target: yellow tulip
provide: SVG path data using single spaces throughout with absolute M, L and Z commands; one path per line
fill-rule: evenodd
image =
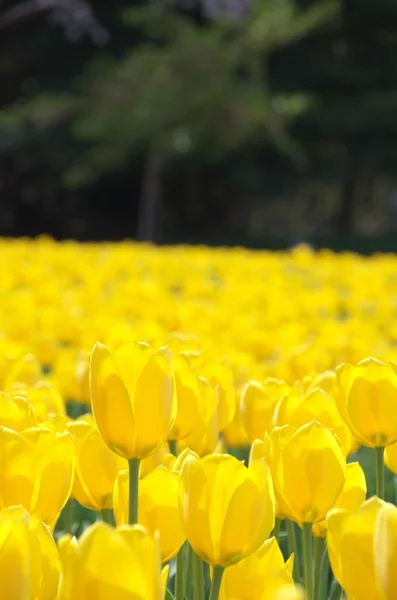
M 304 590 L 298 586 L 293 585 L 289 585 L 281 586 L 272 592 L 270 596 L 262 600 L 305 600 Z
M 49 530 L 37 517 L 32 517 L 21 507 L 12 507 L 0 511 L 0 575 L 2 583 L 1 595 L 6 600 L 52 600 L 56 597 L 60 570 L 60 562 L 57 548 Z
M 274 497 L 271 477 L 265 462 L 257 460 L 247 468 L 231 455 L 211 455 L 201 459 L 189 455 L 182 464 L 180 490 L 181 508 L 186 536 L 196 554 L 213 566 L 227 566 L 236 563 L 257 550 L 268 536 L 274 525 Z
M 138 502 L 138 522 L 153 536 L 157 530 L 160 535 L 160 545 L 162 562 L 167 562 L 175 556 L 186 539 L 183 531 L 178 502 L 179 477 L 176 473 L 168 471 L 165 467 L 159 466 L 145 477 L 140 483 Z M 114 517 L 117 525 L 123 525 L 128 523 L 129 505 L 128 471 L 124 470 L 119 472 L 114 488 Z
M 7 507 L 22 504 L 30 514 L 37 514 L 45 523 L 49 524 L 56 519 L 69 497 L 72 489 L 75 459 L 75 451 L 73 439 L 69 433 L 58 434 L 48 430 L 35 428 L 29 429 L 20 434 L 4 427 L 0 427 L 0 454 L 2 461 L 0 468 L 0 507 Z
M 358 462 L 346 464 L 346 479 L 342 490 L 335 504 L 335 508 L 345 509 L 354 512 L 362 505 L 366 498 L 367 488 L 365 474 L 362 468 Z M 324 519 L 313 525 L 313 535 L 317 537 L 326 537 L 327 530 L 326 519 Z
M 385 504 L 379 512 L 376 519 L 374 537 L 374 549 L 375 569 L 376 577 L 380 591 L 382 600 L 395 600 L 397 596 L 397 508 L 393 505 L 389 504 Z
M 293 557 L 285 563 L 281 551 L 275 538 L 267 540 L 252 554 L 238 563 L 227 568 L 223 575 L 220 593 L 219 600 L 267 600 L 272 596 L 273 592 L 283 585 L 293 584 L 292 573 Z
M 76 456 L 75 475 L 72 493 L 75 499 L 82 505 L 90 509 L 98 511 L 113 508 L 113 488 L 119 469 L 126 469 L 128 465 L 127 461 L 110 450 L 103 441 L 96 427 L 82 421 L 76 421 L 68 425 L 68 429 L 74 438 L 76 449 Z
M 194 372 L 188 360 L 185 356 L 174 355 L 173 360 L 175 372 L 175 383 L 178 408 L 174 424 L 169 434 L 169 440 L 179 440 L 187 437 L 193 431 L 198 419 L 199 389 L 199 385 L 197 376 Z
M 311 421 L 315 420 L 332 430 L 337 436 L 341 442 L 344 453 L 348 456 L 356 448 L 351 431 L 342 419 L 334 402 L 330 395 L 326 392 L 319 388 L 311 388 L 307 393 L 300 397 L 292 395 L 287 395 L 277 404 L 274 414 L 274 425 L 278 426 L 291 425 L 298 428 Z
M 92 407 L 97 426 L 105 442 L 114 452 L 127 459 L 137 458 L 141 459 L 155 452 L 167 438 L 174 423 L 177 409 L 171 353 L 165 347 L 153 352 L 147 344 L 135 343 L 120 346 L 113 355 L 106 346 L 97 343 L 92 350 L 90 365 L 90 384 Z
M 129 598 L 136 600 L 163 600 L 162 581 L 158 541 L 147 534 L 140 525 L 126 526 L 115 529 L 101 522 L 97 522 L 86 530 L 78 541 L 68 538 L 61 542 L 60 552 L 63 568 L 59 587 L 58 600 L 85 600 L 97 598 L 104 600 L 125 600 Z
M 385 464 L 396 476 L 397 472 L 397 443 L 389 445 L 385 449 L 384 458 Z
M 211 387 L 209 383 L 200 377 L 198 380 L 199 398 L 198 416 L 197 421 L 193 430 L 181 443 L 182 447 L 187 447 L 201 456 L 204 456 L 215 451 L 219 440 L 218 413 L 219 392 L 218 388 Z
M 265 459 L 269 467 L 274 485 L 275 505 L 275 514 L 276 518 L 281 519 L 289 518 L 294 520 L 295 516 L 292 510 L 285 501 L 283 497 L 281 481 L 278 476 L 279 470 L 279 466 L 285 445 L 296 430 L 290 426 L 280 427 L 276 427 L 269 436 L 266 432 L 264 440 L 254 440 L 251 446 L 249 462 L 250 464 L 258 460 Z
M 327 537 L 329 558 L 334 575 L 349 598 L 356 600 L 382 600 L 375 572 L 374 537 L 377 518 L 386 503 L 374 496 L 362 504 L 360 508 L 355 512 L 339 509 L 332 510 L 327 517 L 328 533 Z M 383 549 L 380 557 L 383 561 L 385 557 Z
M 9 369 L 4 382 L 4 389 L 7 393 L 11 392 L 15 384 L 22 384 L 28 386 L 32 386 L 42 379 L 42 371 L 39 363 L 32 354 L 27 354 L 17 358 Z
M 253 381 L 249 381 L 243 389 L 240 402 L 242 413 L 242 417 L 249 441 L 252 443 L 256 438 L 260 439 L 264 437 L 265 432 L 270 433 L 273 428 L 273 419 L 274 411 L 279 400 L 286 394 L 288 387 L 284 382 L 276 379 L 268 378 L 263 384 Z
M 341 492 L 345 482 L 346 464 L 344 455 L 333 433 L 323 425 L 315 421 L 302 427 L 292 434 L 285 444 L 278 462 L 276 477 L 277 485 L 283 499 L 294 515 L 294 519 L 299 523 L 314 523 L 321 520 L 334 505 Z
M 167 468 L 171 469 L 176 459 L 170 452 L 168 442 L 165 442 L 156 452 L 145 458 L 140 461 L 139 470 L 139 477 L 142 479 L 156 468 L 161 465 L 165 466 Z
M 41 380 L 32 386 L 28 386 L 25 384 L 15 384 L 13 387 L 12 395 L 15 396 L 25 397 L 32 405 L 37 417 L 39 423 L 46 420 L 54 415 L 59 416 L 66 416 L 65 406 L 62 398 L 53 385 L 47 380 Z
M 391 362 L 385 363 L 373 358 L 367 358 L 356 365 L 344 364 L 339 366 L 336 371 L 335 390 L 335 398 L 340 414 L 352 431 L 357 441 L 364 445 L 371 447 L 387 446 L 397 441 L 397 365 Z
M 210 360 L 206 359 L 199 367 L 199 374 L 208 381 L 213 387 L 217 387 L 219 392 L 218 417 L 218 423 L 219 431 L 223 431 L 232 422 L 236 409 L 236 404 L 233 374 L 230 365 L 226 359 L 220 360 Z
M 249 445 L 249 440 L 245 428 L 241 411 L 241 403 L 237 403 L 236 410 L 235 414 L 233 419 L 223 432 L 223 437 L 226 443 L 231 447 L 241 447 Z
M 14 430 L 19 432 L 25 429 L 36 425 L 36 414 L 32 405 L 25 397 L 14 394 L 10 396 L 0 392 L 0 425 Z

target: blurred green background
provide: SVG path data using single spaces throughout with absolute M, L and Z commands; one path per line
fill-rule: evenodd
M 42 233 L 85 240 L 134 238 L 162 243 L 188 242 L 282 248 L 303 240 L 319 246 L 366 251 L 397 249 L 397 4 L 395 0 L 118 0 L 0 0 L 0 235 L 35 235 Z

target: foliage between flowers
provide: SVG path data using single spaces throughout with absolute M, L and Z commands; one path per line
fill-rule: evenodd
M 130 243 L 85 245 L 68 242 L 59 244 L 43 238 L 36 241 L 1 241 L 0 436 L 0 575 L 6 600 L 161 600 L 330 600 L 344 596 L 352 600 L 394 600 L 397 596 L 397 512 L 393 478 L 397 470 L 397 285 L 395 256 L 382 255 L 364 258 L 351 254 L 316 253 L 303 246 L 287 253 L 183 247 L 158 248 Z

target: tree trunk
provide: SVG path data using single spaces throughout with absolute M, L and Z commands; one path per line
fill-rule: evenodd
M 159 146 L 155 145 L 149 148 L 144 167 L 139 208 L 137 231 L 137 237 L 138 241 L 143 241 L 158 242 L 161 234 L 161 218 L 160 214 L 161 206 L 161 174 L 164 161 L 164 154 Z

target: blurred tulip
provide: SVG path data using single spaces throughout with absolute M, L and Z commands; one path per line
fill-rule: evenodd
M 166 468 L 171 469 L 176 459 L 169 451 L 169 446 L 166 441 L 156 452 L 145 458 L 140 461 L 139 472 L 139 477 L 142 479 L 156 468 L 161 465 L 165 466 Z
M 200 557 L 211 565 L 224 567 L 236 563 L 257 550 L 268 536 L 274 525 L 274 499 L 272 482 L 265 461 L 256 461 L 247 468 L 231 455 L 211 455 L 199 460 L 193 456 L 188 456 L 182 465 L 180 491 L 181 508 L 186 536 L 193 549 Z
M 75 442 L 76 454 L 75 476 L 72 493 L 74 497 L 81 505 L 93 510 L 99 511 L 112 508 L 113 504 L 113 489 L 119 469 L 126 469 L 128 465 L 127 461 L 111 451 L 102 439 L 96 427 L 82 421 L 76 421 L 68 425 L 68 429 L 72 435 Z
M 227 568 L 224 573 L 220 593 L 219 600 L 267 600 L 272 596 L 273 592 L 281 586 L 293 584 L 292 573 L 293 557 L 285 563 L 281 551 L 275 538 L 273 537 L 266 541 L 252 554 L 238 563 Z
M 283 585 L 278 588 L 272 592 L 272 594 L 264 599 L 262 600 L 305 600 L 305 595 L 303 590 L 301 587 L 293 585 Z
M 153 536 L 157 530 L 160 535 L 160 545 L 162 562 L 170 561 L 175 556 L 186 539 L 183 531 L 179 509 L 178 498 L 179 477 L 176 473 L 168 471 L 165 467 L 159 466 L 140 482 L 138 504 L 138 522 Z M 128 479 L 128 471 L 124 470 L 119 472 L 114 488 L 114 517 L 117 525 L 123 525 L 128 523 L 129 498 Z
M 324 425 L 335 433 L 341 442 L 344 453 L 348 455 L 355 450 L 355 444 L 354 439 L 350 430 L 341 417 L 335 403 L 329 394 L 319 388 L 312 388 L 301 397 L 291 395 L 287 395 L 278 403 L 274 413 L 274 425 L 278 426 L 291 425 L 298 428 L 315 420 Z
M 218 423 L 219 431 L 224 431 L 233 419 L 236 409 L 236 403 L 234 386 L 233 375 L 230 365 L 226 359 L 221 360 L 206 360 L 201 363 L 198 368 L 199 374 L 213 386 L 218 388 L 219 395 L 218 414 Z
M 327 518 L 328 533 L 327 537 L 329 558 L 334 575 L 349 598 L 356 600 L 383 600 L 377 581 L 375 569 L 374 542 L 375 528 L 378 516 L 386 503 L 374 496 L 362 504 L 360 508 L 355 512 L 339 509 L 335 509 L 330 512 Z M 382 560 L 385 558 L 382 547 Z
M 344 485 L 334 507 L 348 510 L 352 512 L 358 510 L 365 500 L 367 491 L 367 485 L 364 471 L 358 462 L 346 464 L 346 477 Z M 313 535 L 317 537 L 326 537 L 327 529 L 326 518 L 313 525 Z
M 127 459 L 137 458 L 141 459 L 155 452 L 167 438 L 174 423 L 177 409 L 171 354 L 165 347 L 153 352 L 147 344 L 139 343 L 126 344 L 119 347 L 113 355 L 106 346 L 97 343 L 92 350 L 90 365 L 90 384 L 92 407 L 98 428 L 105 442 L 112 451 Z
M 397 597 L 397 508 L 391 504 L 385 504 L 380 510 L 376 519 L 374 537 L 374 549 L 375 571 L 379 589 L 382 600 L 395 600 Z
M 285 501 L 283 497 L 281 482 L 278 476 L 280 462 L 285 445 L 296 430 L 288 425 L 280 428 L 276 427 L 269 436 L 266 432 L 264 441 L 255 439 L 251 446 L 249 462 L 251 464 L 257 460 L 265 459 L 270 470 L 274 486 L 275 504 L 275 517 L 281 520 L 287 518 L 294 520 L 295 516 L 292 510 Z
M 369 358 L 359 362 L 356 366 L 348 364 L 341 365 L 336 369 L 335 392 L 335 398 L 340 414 L 352 431 L 357 440 L 362 444 L 371 447 L 387 446 L 397 441 L 397 365 L 391 362 L 385 363 L 373 358 Z
M 57 548 L 49 530 L 38 517 L 32 517 L 21 507 L 12 507 L 0 511 L 0 575 L 2 583 L 1 596 L 7 600 L 53 600 L 57 592 L 60 569 L 60 562 Z
M 62 398 L 50 381 L 46 380 L 41 380 L 31 386 L 24 384 L 14 384 L 12 392 L 12 396 L 25 397 L 32 405 L 36 414 L 39 423 L 46 420 L 53 415 L 60 416 L 65 416 L 66 414 L 65 406 Z
M 290 429 L 290 436 L 285 443 L 278 460 L 275 485 L 298 523 L 315 523 L 325 517 L 327 513 L 334 505 L 342 490 L 345 483 L 346 463 L 343 453 L 333 433 L 323 425 L 315 421 L 293 432 L 293 428 Z
M 241 403 L 237 402 L 235 415 L 231 422 L 223 432 L 223 438 L 226 443 L 229 447 L 239 448 L 240 447 L 248 446 L 249 444 L 248 436 L 247 435 L 244 424 L 241 411 Z
M 85 600 L 97 598 L 104 600 L 163 600 L 163 593 L 158 541 L 149 536 L 141 526 L 125 526 L 115 529 L 101 522 L 96 522 L 83 533 L 78 542 L 73 538 L 68 537 L 60 543 L 60 552 L 63 568 L 59 587 L 58 600 Z
M 47 430 L 35 428 L 26 430 L 20 434 L 0 426 L 0 454 L 3 458 L 0 468 L 0 507 L 6 507 L 22 504 L 30 514 L 36 514 L 47 524 L 51 523 L 58 515 L 70 496 L 73 482 L 75 458 L 75 451 L 73 439 L 69 433 L 59 434 Z
M 208 382 L 201 378 L 198 381 L 199 397 L 198 418 L 193 430 L 182 442 L 182 447 L 187 447 L 201 456 L 214 452 L 219 440 L 218 413 L 219 390 L 212 388 Z
M 22 384 L 28 386 L 32 386 L 42 379 L 42 371 L 39 363 L 32 354 L 27 354 L 18 358 L 17 358 L 9 369 L 5 378 L 4 385 L 4 391 L 8 393 L 11 392 L 15 384 Z
M 19 432 L 25 429 L 36 425 L 36 414 L 32 405 L 25 397 L 14 394 L 10 396 L 0 392 L 0 426 L 3 426 Z
M 273 428 L 273 419 L 274 411 L 279 400 L 284 396 L 289 387 L 282 381 L 272 378 L 268 378 L 263 384 L 253 381 L 249 381 L 243 389 L 240 402 L 243 422 L 247 433 L 248 438 L 251 443 L 257 438 L 260 439 L 264 437 L 265 432 L 270 433 Z
M 169 440 L 179 440 L 187 437 L 193 431 L 198 419 L 199 389 L 199 385 L 197 376 L 194 372 L 187 358 L 183 356 L 174 355 L 173 359 L 175 374 L 175 384 L 177 400 L 177 412 L 175 421 L 169 435 Z
M 386 465 L 396 476 L 397 472 L 397 443 L 389 445 L 385 449 L 384 459 Z

